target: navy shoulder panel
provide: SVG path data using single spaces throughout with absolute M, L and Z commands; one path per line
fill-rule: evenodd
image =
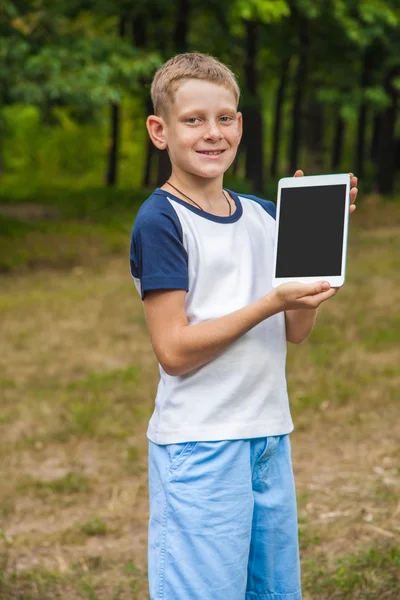
M 183 244 L 183 233 L 181 224 L 175 211 L 163 194 L 158 194 L 156 190 L 141 206 L 136 217 L 132 232 L 130 247 L 130 262 L 131 276 L 140 279 L 142 300 L 146 291 L 153 289 L 184 289 L 188 292 L 188 256 Z

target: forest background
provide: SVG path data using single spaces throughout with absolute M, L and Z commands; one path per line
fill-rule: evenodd
M 226 176 L 226 187 L 275 200 L 278 179 L 300 168 L 309 174 L 352 171 L 360 178 L 358 208 L 351 221 L 347 283 L 336 298 L 322 310 L 315 330 L 307 343 L 288 349 L 288 382 L 296 428 L 293 437 L 293 457 L 298 487 L 299 519 L 304 591 L 306 600 L 394 600 L 400 598 L 400 507 L 399 430 L 397 409 L 400 355 L 400 235 L 400 127 L 399 120 L 400 68 L 400 1 L 394 0 L 60 0 L 0 0 L 0 303 L 2 335 L 0 339 L 0 461 L 3 481 L 0 491 L 0 599 L 146 599 L 146 527 L 147 523 L 146 424 L 153 407 L 158 375 L 140 301 L 129 275 L 129 239 L 136 212 L 153 188 L 167 180 L 170 166 L 167 154 L 156 150 L 148 140 L 144 119 L 152 110 L 149 87 L 156 68 L 174 54 L 187 51 L 207 52 L 228 64 L 237 75 L 242 93 L 240 104 L 245 126 L 239 154 Z

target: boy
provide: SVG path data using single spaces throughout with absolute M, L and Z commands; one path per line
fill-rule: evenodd
M 282 285 L 273 290 L 271 286 L 275 204 L 252 196 L 240 195 L 223 188 L 223 175 L 235 158 L 242 132 L 242 115 L 237 111 L 239 89 L 232 71 L 212 57 L 193 52 L 173 57 L 156 72 L 151 91 L 155 114 L 147 118 L 147 130 L 157 149 L 168 149 L 173 171 L 168 181 L 145 201 L 137 214 L 131 240 L 131 273 L 142 300 L 152 344 L 161 370 L 154 411 L 148 426 L 150 511 L 149 532 L 149 583 L 151 600 L 297 600 L 301 598 L 295 489 L 291 464 L 289 435 L 292 430 L 285 375 L 286 341 L 300 343 L 312 330 L 318 306 L 337 292 L 326 283 Z M 352 211 L 354 207 L 357 179 L 352 177 Z

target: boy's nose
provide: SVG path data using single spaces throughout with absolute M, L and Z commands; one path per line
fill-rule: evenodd
M 218 123 L 211 122 L 207 130 L 206 135 L 205 134 L 206 139 L 220 139 L 222 138 L 222 134 L 217 124 Z

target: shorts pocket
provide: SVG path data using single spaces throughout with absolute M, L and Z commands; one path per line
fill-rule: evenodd
M 283 436 L 268 436 L 265 440 L 265 445 L 257 461 L 258 464 L 267 463 L 275 453 L 279 444 L 280 440 Z
M 169 467 L 169 471 L 176 471 L 181 465 L 193 452 L 198 442 L 188 442 L 186 443 L 169 444 L 166 446 L 170 462 Z

